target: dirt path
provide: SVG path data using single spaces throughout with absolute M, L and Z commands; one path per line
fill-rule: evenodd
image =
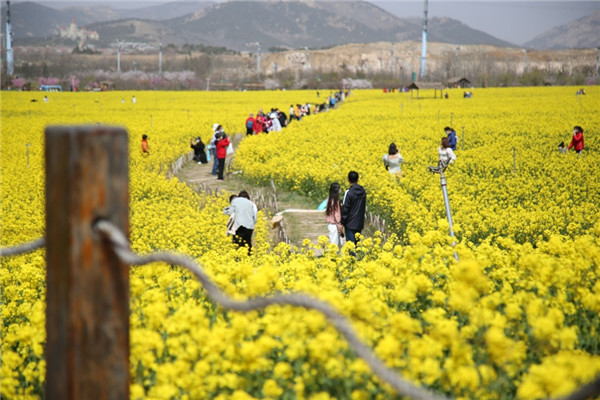
M 236 193 L 242 190 L 246 190 L 259 209 L 265 209 L 270 218 L 279 213 L 282 217 L 281 225 L 284 237 L 280 234 L 280 229 L 276 227 L 272 229 L 272 241 L 274 245 L 281 241 L 286 240 L 291 244 L 300 247 L 304 239 L 308 239 L 317 244 L 319 236 L 327 236 L 327 225 L 324 220 L 324 212 L 316 212 L 318 205 L 315 201 L 301 195 L 280 190 L 273 185 L 265 186 L 250 185 L 235 172 L 230 172 L 226 174 L 224 181 L 218 181 L 216 176 L 211 174 L 213 164 L 212 160 L 207 164 L 198 164 L 192 161 L 184 165 L 175 175 L 179 179 L 187 184 L 195 190 L 217 195 L 228 195 Z

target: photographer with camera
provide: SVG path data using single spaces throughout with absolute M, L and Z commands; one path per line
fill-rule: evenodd
M 207 163 L 207 159 L 205 151 L 205 146 L 200 137 L 196 137 L 195 139 L 190 139 L 190 145 L 191 147 L 194 151 L 194 155 L 193 160 L 197 162 L 197 164 Z

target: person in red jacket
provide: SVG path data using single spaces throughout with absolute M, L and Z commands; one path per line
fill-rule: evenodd
M 578 154 L 582 154 L 581 153 L 584 148 L 584 146 L 583 129 L 579 126 L 575 126 L 573 129 L 573 137 L 571 143 L 569 144 L 568 149 L 569 150 L 573 147 Z
M 217 138 L 216 147 L 216 151 L 218 162 L 218 180 L 222 181 L 224 179 L 223 177 L 226 157 L 227 153 L 227 147 L 230 143 L 230 142 L 225 132 L 221 131 Z
M 247 135 L 252 135 L 255 122 L 254 116 L 251 112 L 246 120 L 246 123 Z
M 142 154 L 144 156 L 149 156 L 149 150 L 148 137 L 145 133 L 143 136 L 142 134 L 142 140 L 141 144 Z
M 261 109 L 256 116 L 253 128 L 254 134 L 259 134 L 263 132 L 264 122 L 265 124 L 265 118 L 264 114 Z

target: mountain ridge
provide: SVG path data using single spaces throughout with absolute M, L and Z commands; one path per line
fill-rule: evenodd
M 593 14 L 554 28 L 537 36 L 530 41 L 526 42 L 524 46 L 532 48 L 547 50 L 573 48 L 591 48 L 600 46 L 600 10 Z
M 248 43 L 260 42 L 265 50 L 271 47 L 298 48 L 320 48 L 351 43 L 368 43 L 391 39 L 395 41 L 419 40 L 421 36 L 421 24 L 418 20 L 398 17 L 367 1 L 337 1 L 333 2 L 272 0 L 263 2 L 242 1 L 220 3 L 183 1 L 145 7 L 137 10 L 117 10 L 109 6 L 76 6 L 58 10 L 33 2 L 16 3 L 12 8 L 14 37 L 17 41 L 23 38 L 42 38 L 58 35 L 61 26 L 68 26 L 74 17 L 78 25 L 99 32 L 100 41 L 92 44 L 101 47 L 107 47 L 116 40 L 145 42 L 154 45 L 160 42 L 181 45 L 186 43 L 225 47 L 237 50 L 249 50 Z M 457 20 L 432 18 L 430 22 L 430 40 L 463 44 L 489 44 L 499 46 L 513 46 L 512 44 L 471 28 Z
M 132 9 L 116 9 L 109 5 L 79 5 L 56 9 L 33 2 L 16 3 L 12 6 L 13 36 L 17 45 L 21 39 L 29 38 L 28 44 L 35 43 L 35 39 L 52 37 L 43 44 L 52 43 L 63 26 L 68 26 L 74 17 L 78 25 L 99 32 L 100 42 L 89 42 L 98 47 L 108 47 L 117 40 L 146 43 L 155 46 L 159 43 L 181 45 L 186 44 L 201 44 L 239 50 L 254 50 L 250 43 L 261 43 L 263 51 L 273 48 L 322 48 L 353 43 L 370 43 L 382 41 L 419 41 L 422 34 L 422 20 L 418 18 L 401 18 L 372 3 L 360 1 L 269 0 L 260 2 L 244 0 L 220 2 L 184 0 Z M 594 37 L 599 37 L 600 12 L 553 29 L 540 35 L 525 44 L 528 48 L 541 49 L 595 47 Z M 465 45 L 477 44 L 504 47 L 521 47 L 473 28 L 456 19 L 445 17 L 429 18 L 428 41 Z M 2 19 L 4 27 L 5 13 L 3 6 Z M 596 33 L 585 35 L 591 29 Z

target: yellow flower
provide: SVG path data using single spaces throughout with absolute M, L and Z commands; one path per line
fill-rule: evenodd
M 276 398 L 283 394 L 284 390 L 278 386 L 277 382 L 275 380 L 271 379 L 267 379 L 264 384 L 263 387 L 263 391 L 264 395 L 268 398 Z

